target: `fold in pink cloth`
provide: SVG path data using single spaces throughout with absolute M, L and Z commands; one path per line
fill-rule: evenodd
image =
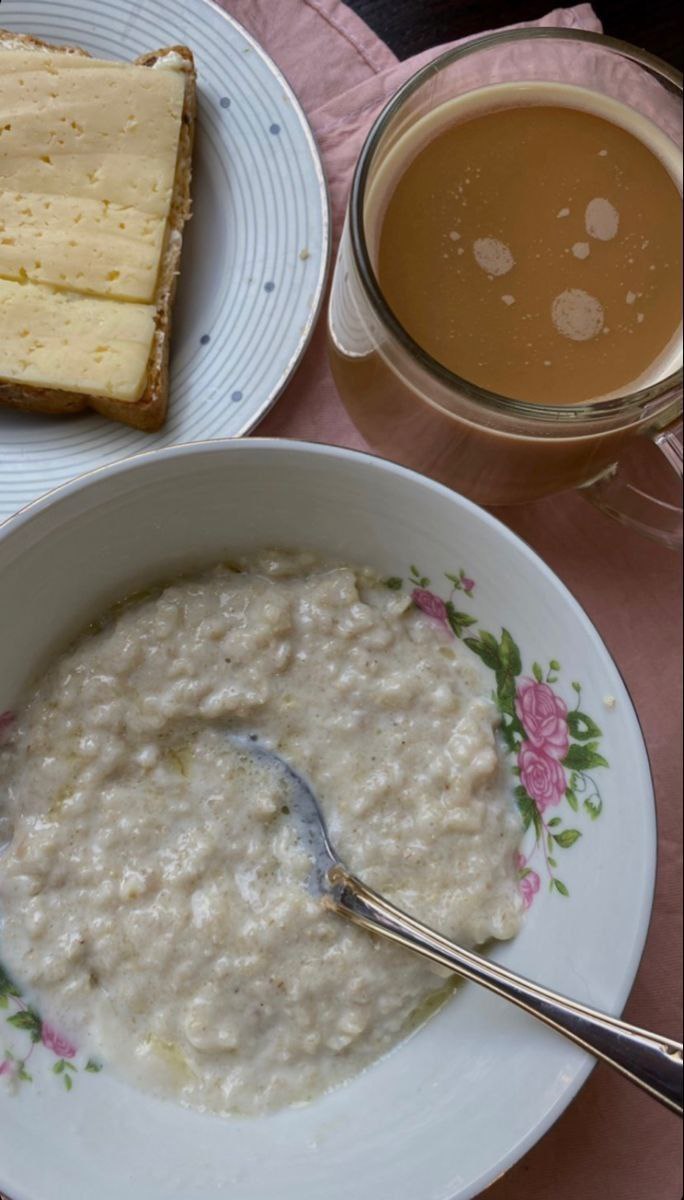
M 654 772 L 659 822 L 659 874 L 649 941 L 626 1016 L 632 1022 L 678 1036 L 682 1009 L 681 776 L 681 643 L 679 566 L 674 554 L 611 522 L 572 493 L 496 514 L 533 546 L 575 593 L 604 637 L 630 689 L 643 726 Z M 335 230 L 339 232 L 352 170 L 367 129 L 388 98 L 415 70 L 447 47 L 438 47 L 401 63 L 342 2 L 331 0 L 224 0 L 224 7 L 257 38 L 289 78 L 307 113 L 320 146 L 330 189 Z M 600 1066 L 566 1115 L 531 1153 L 487 1193 L 491 1200 L 577 1200 L 601 1200 L 606 1191 L 622 1200 L 676 1200 L 682 1193 L 678 1122 L 618 1077 Z M 326 361 L 322 320 L 303 362 L 282 398 L 257 430 L 260 434 L 323 441 L 364 448 L 338 397 Z M 601 26 L 590 5 L 558 10 L 531 24 L 600 31 Z M 653 450 L 653 477 L 665 466 Z

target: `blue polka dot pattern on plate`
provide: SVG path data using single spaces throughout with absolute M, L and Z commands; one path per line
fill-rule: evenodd
M 264 290 L 268 293 L 272 293 L 275 289 L 275 283 L 272 281 L 267 281 L 264 285 Z
M 222 96 L 219 102 L 221 107 L 225 109 L 229 108 L 231 104 L 230 98 L 226 96 Z
M 207 345 L 210 341 L 210 336 L 207 332 L 200 337 L 200 344 Z
M 239 390 L 234 390 L 231 394 L 231 402 L 237 403 L 242 400 L 242 392 Z
M 269 132 L 273 135 L 277 135 L 280 133 L 281 129 L 280 125 L 276 123 L 272 123 L 269 128 Z

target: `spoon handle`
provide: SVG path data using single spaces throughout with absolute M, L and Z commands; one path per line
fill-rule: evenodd
M 633 1026 L 552 991 L 451 942 L 403 912 L 338 865 L 328 873 L 331 889 L 325 899 L 326 906 L 367 930 L 381 934 L 464 977 L 480 984 L 524 1009 L 613 1067 L 677 1114 L 682 1115 L 682 1044 Z

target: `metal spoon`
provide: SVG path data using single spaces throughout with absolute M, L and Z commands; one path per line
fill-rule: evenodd
M 372 932 L 380 934 L 513 1002 L 614 1068 L 681 1117 L 683 1109 L 682 1083 L 683 1075 L 682 1044 L 631 1025 L 550 990 L 453 943 L 400 910 L 348 871 L 331 844 L 325 821 L 312 789 L 284 758 L 259 742 L 256 734 L 229 733 L 229 738 L 237 747 L 282 773 L 291 791 L 291 811 L 313 866 L 307 883 L 313 894 L 320 896 L 325 907 Z

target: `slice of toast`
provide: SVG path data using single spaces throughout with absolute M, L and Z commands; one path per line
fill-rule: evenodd
M 146 431 L 155 431 L 163 425 L 167 409 L 171 318 L 181 255 L 183 226 L 191 214 L 190 190 L 196 113 L 196 73 L 192 52 L 185 46 L 172 46 L 142 55 L 135 60 L 135 64 L 152 68 L 159 61 L 173 55 L 174 64 L 184 73 L 184 97 L 171 207 L 168 215 L 155 296 L 155 329 L 147 368 L 145 389 L 139 399 L 133 402 L 92 394 L 85 394 L 0 380 L 0 402 L 19 409 L 51 414 L 73 414 L 90 408 L 106 416 Z M 75 47 L 53 45 L 28 35 L 20 35 L 0 30 L 0 72 L 2 50 L 28 49 L 40 53 L 59 53 L 89 57 L 86 51 Z

